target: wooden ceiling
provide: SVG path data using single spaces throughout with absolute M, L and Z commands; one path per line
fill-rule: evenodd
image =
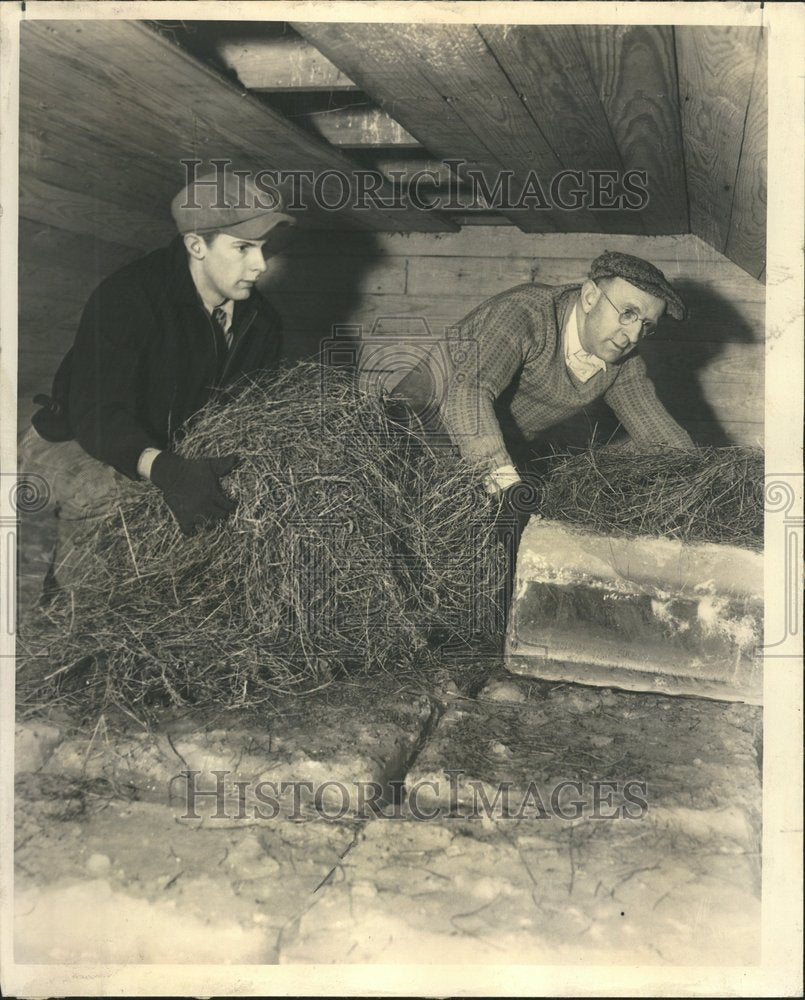
M 501 171 L 510 171 L 515 192 L 534 170 L 546 186 L 562 171 L 647 171 L 648 201 L 640 211 L 551 208 L 525 211 L 473 202 L 464 183 L 458 203 L 443 211 L 387 210 L 311 212 L 307 221 L 315 227 L 434 232 L 453 231 L 470 221 L 512 223 L 527 232 L 594 232 L 656 235 L 693 232 L 757 277 L 765 263 L 766 45 L 760 29 L 735 27 L 454 25 L 140 21 L 27 21 L 21 34 L 21 150 L 37 162 L 23 189 L 23 200 L 53 199 L 54 186 L 87 196 L 110 190 L 130 195 L 131 226 L 174 192 L 181 159 L 232 157 L 245 169 L 345 171 L 371 166 L 385 173 L 431 168 L 439 175 L 434 191 L 444 191 L 450 178 L 444 159 L 461 159 L 493 182 Z M 80 172 L 74 168 L 76 147 L 86 151 Z

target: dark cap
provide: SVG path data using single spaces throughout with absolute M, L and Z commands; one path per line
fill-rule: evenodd
M 292 217 L 281 212 L 281 202 L 278 192 L 261 190 L 246 176 L 239 177 L 228 171 L 200 176 L 180 191 L 171 202 L 171 213 L 181 234 L 192 232 L 202 234 L 221 232 L 244 239 L 261 240 L 275 227 L 292 225 L 296 222 Z
M 646 292 L 665 301 L 668 314 L 676 320 L 685 319 L 686 308 L 682 300 L 659 269 L 650 263 L 640 258 L 614 251 L 606 251 L 593 261 L 590 270 L 590 279 L 596 281 L 605 278 L 618 277 Z

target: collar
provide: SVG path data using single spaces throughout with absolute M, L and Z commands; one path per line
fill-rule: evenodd
M 569 313 L 564 332 L 564 349 L 566 365 L 571 372 L 582 382 L 587 382 L 600 371 L 606 371 L 606 363 L 601 359 L 585 350 L 581 345 L 578 328 L 578 312 L 579 305 L 578 300 L 574 307 Z
M 191 274 L 188 255 L 181 235 L 177 235 L 169 246 L 170 262 L 173 279 L 169 286 L 174 296 L 183 303 L 197 308 L 200 304 L 210 315 L 218 303 L 205 303 L 202 299 Z M 235 303 L 232 299 L 220 304 L 227 314 L 229 328 L 234 321 L 236 310 L 238 314 L 238 323 L 242 322 L 242 316 L 253 310 L 257 310 L 259 301 L 257 292 L 253 289 L 250 298 Z

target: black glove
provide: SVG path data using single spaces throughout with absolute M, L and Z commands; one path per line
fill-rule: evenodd
M 239 461 L 236 455 L 199 459 L 187 459 L 169 451 L 162 451 L 153 461 L 150 476 L 151 482 L 160 489 L 183 534 L 191 535 L 196 527 L 226 518 L 237 506 L 236 502 L 222 492 L 218 479 L 228 474 Z
M 534 483 L 524 480 L 511 485 L 501 492 L 498 499 L 499 504 L 496 517 L 495 528 L 496 534 L 499 540 L 513 539 L 516 549 L 522 534 L 532 515 L 538 513 L 539 492 Z
M 73 435 L 64 406 L 58 401 L 45 394 L 38 394 L 32 398 L 34 403 L 42 408 L 31 417 L 31 422 L 40 437 L 49 442 L 54 443 L 62 442 L 72 439 Z

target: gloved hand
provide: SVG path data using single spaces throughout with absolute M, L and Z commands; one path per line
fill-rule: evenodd
M 516 548 L 522 533 L 532 516 L 539 516 L 538 511 L 539 492 L 534 483 L 526 480 L 522 480 L 509 486 L 498 495 L 498 509 L 496 517 L 495 528 L 498 539 L 502 541 L 512 537 Z
M 63 442 L 69 440 L 73 437 L 68 418 L 63 405 L 46 394 L 38 394 L 32 398 L 35 405 L 42 407 L 31 417 L 31 422 L 40 437 L 49 442 L 54 443 Z
M 167 451 L 163 451 L 154 458 L 150 473 L 151 482 L 160 489 L 183 534 L 191 536 L 196 527 L 226 518 L 238 505 L 220 489 L 219 479 L 228 474 L 236 465 L 239 459 L 235 455 L 198 459 L 188 459 Z

